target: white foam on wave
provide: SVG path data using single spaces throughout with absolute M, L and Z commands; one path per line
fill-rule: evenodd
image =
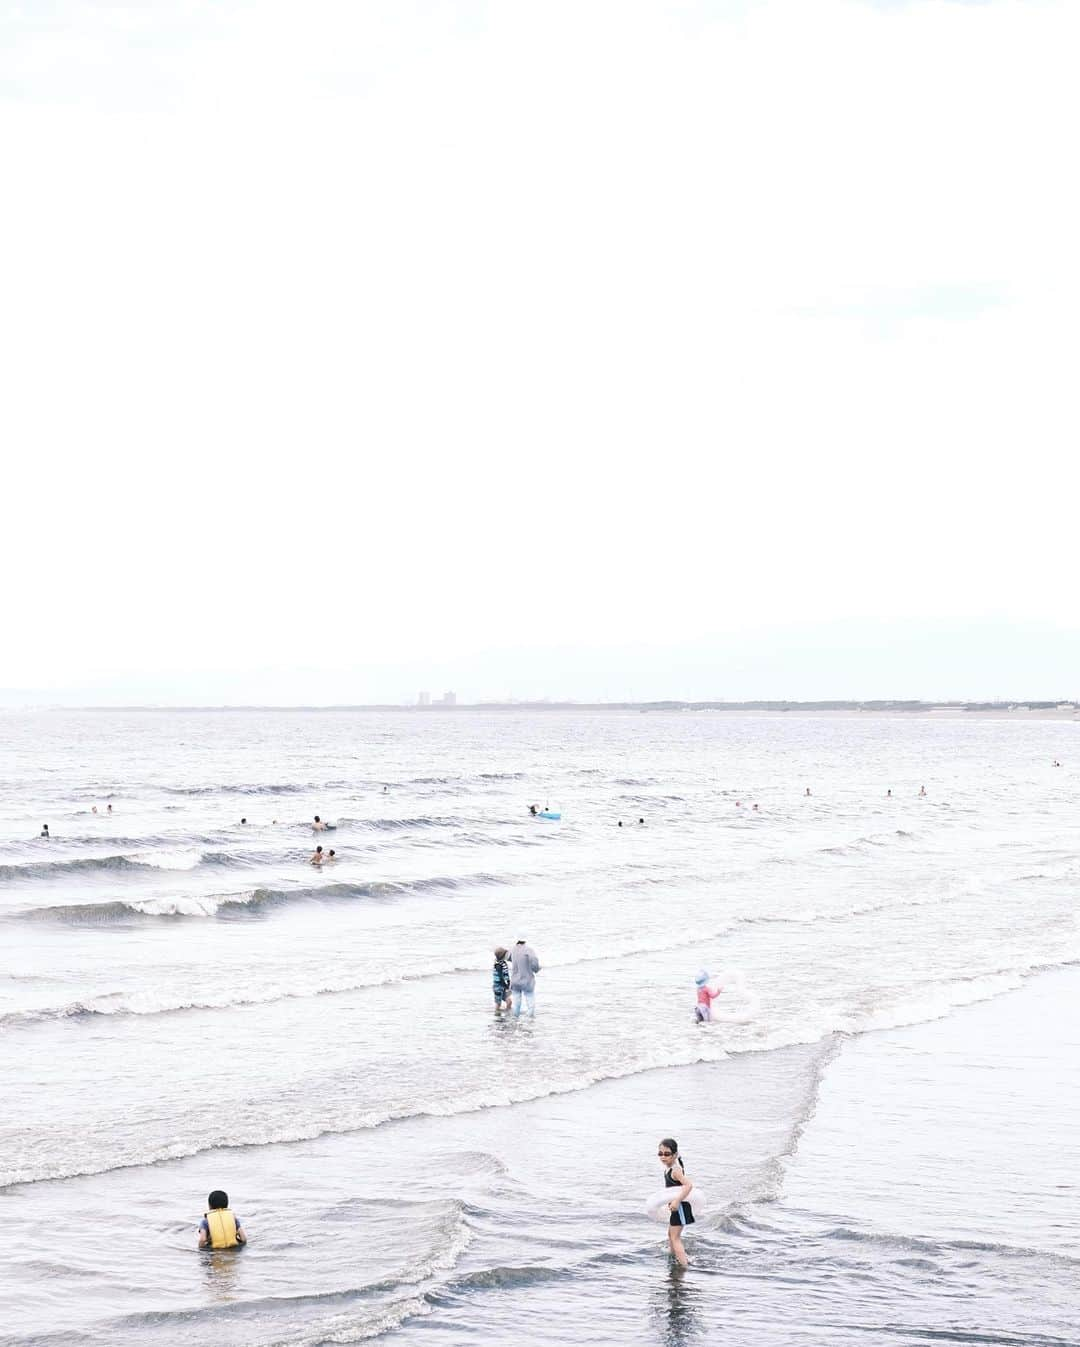
M 226 902 L 243 901 L 243 899 L 193 895 L 174 895 L 128 900 L 125 905 L 134 913 L 157 917 L 213 917 Z
M 182 871 L 194 869 L 202 862 L 203 854 L 201 850 L 190 848 L 177 848 L 170 850 L 154 850 L 132 853 L 126 858 L 134 862 L 163 870 Z

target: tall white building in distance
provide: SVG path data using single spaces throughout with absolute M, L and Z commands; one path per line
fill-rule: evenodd
M 442 703 L 447 706 L 456 706 L 457 702 L 457 697 L 455 691 L 446 691 L 442 699 Z
M 421 707 L 427 707 L 431 705 L 431 696 L 429 691 L 420 691 L 418 697 L 417 705 Z

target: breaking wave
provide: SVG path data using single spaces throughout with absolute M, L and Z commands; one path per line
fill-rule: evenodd
M 19 914 L 20 919 L 80 925 L 128 924 L 143 921 L 254 915 L 283 904 L 302 902 L 343 902 L 369 900 L 391 900 L 413 894 L 455 890 L 512 882 L 509 877 L 483 873 L 462 877 L 436 876 L 406 881 L 374 881 L 366 883 L 341 883 L 292 889 L 259 888 L 228 895 L 179 895 L 164 897 L 117 899 L 101 902 L 61 904 L 26 910 Z

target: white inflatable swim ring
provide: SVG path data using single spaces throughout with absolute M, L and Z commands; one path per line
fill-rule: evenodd
M 755 993 L 748 991 L 741 995 L 728 998 L 723 994 L 712 1002 L 711 1011 L 711 1023 L 739 1024 L 748 1023 L 758 1018 L 760 1010 L 760 1001 Z
M 648 1197 L 644 1208 L 645 1214 L 660 1223 L 669 1224 L 671 1214 L 669 1204 L 679 1190 L 670 1186 Z M 696 1183 L 686 1200 L 691 1206 L 695 1219 L 700 1219 L 708 1211 L 708 1203 L 704 1192 Z
M 736 968 L 719 970 L 710 974 L 708 978 L 708 986 L 713 987 L 720 987 L 726 992 L 735 993 L 743 991 L 746 986 L 746 978 L 744 973 Z

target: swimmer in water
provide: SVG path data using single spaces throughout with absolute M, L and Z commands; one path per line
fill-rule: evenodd
M 806 797 L 810 797 L 811 795 L 811 791 L 809 787 L 806 787 L 805 791 L 805 795 Z
M 247 821 L 246 817 L 242 817 L 240 821 L 241 825 L 246 825 Z
M 925 786 L 926 785 L 920 786 L 919 797 L 926 797 L 927 793 Z
M 208 1195 L 208 1210 L 199 1227 L 198 1236 L 198 1248 L 230 1248 L 246 1244 L 247 1238 L 240 1221 L 228 1207 L 228 1194 L 221 1190 L 215 1190 Z
M 529 804 L 529 811 L 530 815 L 536 817 L 539 813 L 539 807 L 535 804 Z
M 324 859 L 322 846 L 318 845 L 310 858 L 310 863 L 315 866 L 321 866 Z
M 321 820 L 320 816 L 316 815 L 312 825 L 312 830 L 317 832 L 325 830 L 326 826 L 324 822 Z
M 665 1187 L 679 1190 L 668 1204 L 670 1214 L 668 1234 L 671 1253 L 682 1267 L 688 1267 L 688 1261 L 682 1242 L 682 1231 L 685 1226 L 694 1223 L 695 1218 L 688 1198 L 693 1187 L 693 1183 L 686 1178 L 678 1151 L 678 1143 L 672 1138 L 665 1138 L 659 1142 L 657 1155 L 664 1167 Z
M 113 808 L 111 803 L 108 803 L 106 813 L 110 815 L 113 813 Z
M 336 860 L 336 854 L 335 850 L 331 848 L 325 858 L 328 863 Z
M 49 825 L 46 823 L 42 825 L 40 836 L 41 837 L 46 839 L 50 839 Z
M 98 809 L 96 805 L 92 805 L 92 810 L 91 812 L 96 815 L 98 813 Z

